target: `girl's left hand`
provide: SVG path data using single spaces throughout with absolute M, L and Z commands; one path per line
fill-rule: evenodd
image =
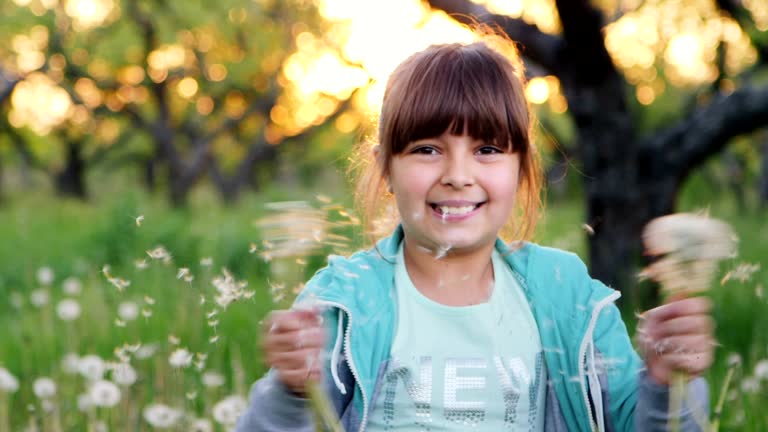
M 648 373 L 659 384 L 668 385 L 674 372 L 683 372 L 692 377 L 699 375 L 708 369 L 713 361 L 715 341 L 713 337 L 714 321 L 709 315 L 712 305 L 707 297 L 692 297 L 672 301 L 653 309 L 649 310 L 642 314 L 637 333 L 640 351 L 645 360 Z

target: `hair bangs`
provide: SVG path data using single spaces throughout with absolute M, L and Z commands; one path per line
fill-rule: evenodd
M 407 85 L 398 92 L 400 97 L 399 110 L 392 113 L 390 144 L 393 155 L 402 152 L 408 143 L 441 135 L 447 131 L 454 135 L 467 134 L 475 139 L 494 144 L 511 151 L 525 151 L 527 146 L 529 123 L 527 113 L 519 109 L 520 101 L 525 98 L 509 79 L 509 72 L 503 69 L 504 63 L 471 46 L 451 46 L 451 49 L 436 53 L 413 72 Z

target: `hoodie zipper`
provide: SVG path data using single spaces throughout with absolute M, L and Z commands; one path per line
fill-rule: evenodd
M 318 301 L 319 304 L 325 305 L 338 308 L 345 312 L 348 317 L 348 322 L 344 334 L 344 350 L 346 361 L 355 380 L 356 385 L 360 388 L 363 400 L 363 416 L 360 425 L 359 432 L 362 432 L 367 422 L 368 408 L 368 401 L 367 396 L 363 387 L 360 383 L 361 381 L 353 360 L 351 353 L 350 337 L 352 317 L 351 313 L 347 307 L 339 303 L 328 301 Z M 336 365 L 331 365 L 331 367 L 336 367 Z

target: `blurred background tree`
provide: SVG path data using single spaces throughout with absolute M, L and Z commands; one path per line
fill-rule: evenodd
M 398 0 L 390 2 L 343 0 L 236 0 L 177 2 L 158 0 L 14 0 L 3 5 L 0 32 L 0 167 L 4 167 L 6 183 L 32 189 L 39 174 L 49 177 L 59 195 L 88 197 L 87 171 L 95 167 L 114 174 L 115 181 L 132 181 L 165 194 L 174 206 L 185 206 L 194 187 L 205 179 L 226 203 L 235 202 L 244 192 L 274 181 L 314 180 L 344 164 L 349 145 L 371 129 L 388 73 L 407 55 L 432 43 L 470 40 L 471 36 L 456 22 L 480 22 L 497 26 L 520 44 L 530 79 L 526 92 L 541 121 L 540 144 L 547 160 L 552 197 L 583 189 L 587 222 L 595 233 L 589 237 L 589 259 L 594 276 L 618 288 L 629 287 L 640 257 L 640 230 L 650 218 L 674 211 L 681 185 L 712 156 L 727 149 L 711 177 L 737 195 L 768 197 L 768 138 L 756 131 L 768 124 L 768 86 L 766 82 L 768 51 L 768 6 L 761 0 L 638 1 L 536 0 Z

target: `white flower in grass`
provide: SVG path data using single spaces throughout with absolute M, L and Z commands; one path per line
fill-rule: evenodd
M 754 376 L 759 380 L 768 380 L 768 359 L 763 359 L 756 363 L 754 370 Z
M 38 269 L 36 273 L 36 277 L 39 284 L 47 286 L 51 285 L 54 280 L 54 271 L 49 267 L 45 266 Z
M 105 363 L 99 356 L 93 355 L 88 355 L 81 358 L 78 365 L 78 371 L 82 376 L 91 381 L 101 380 L 104 374 L 106 367 Z
M 63 292 L 68 295 L 73 296 L 77 296 L 81 294 L 82 290 L 82 283 L 78 278 L 74 277 L 69 277 L 63 281 Z
M 212 422 L 208 419 L 202 418 L 197 418 L 192 421 L 190 425 L 190 432 L 213 432 L 214 430 Z
M 185 348 L 176 349 L 170 356 L 169 361 L 170 365 L 177 368 L 183 368 L 188 367 L 191 363 L 194 355 Z
M 163 404 L 153 404 L 146 406 L 143 410 L 143 418 L 152 426 L 158 428 L 168 428 L 176 425 L 181 420 L 183 413 L 179 410 L 175 409 Z
M 219 387 L 223 385 L 225 380 L 224 376 L 218 372 L 212 371 L 206 371 L 202 376 L 202 382 L 205 387 L 212 388 Z
M 34 306 L 40 308 L 48 304 L 49 300 L 49 295 L 46 289 L 41 288 L 35 290 L 31 292 L 30 297 L 30 303 Z
M 13 375 L 6 369 L 0 366 L 0 392 L 5 393 L 13 393 L 17 391 L 19 387 L 19 383 L 17 378 Z
M 56 311 L 59 318 L 64 321 L 72 321 L 76 319 L 81 315 L 81 309 L 80 304 L 76 301 L 72 299 L 63 299 L 57 304 Z
M 84 393 L 77 396 L 77 404 L 78 410 L 82 412 L 86 412 L 91 411 L 94 406 L 94 402 L 90 394 L 91 393 Z
M 75 374 L 79 373 L 79 369 L 80 357 L 75 353 L 66 353 L 62 359 L 61 363 L 62 369 L 65 373 L 70 374 Z
M 246 400 L 242 397 L 238 395 L 234 395 L 226 398 L 215 404 L 212 410 L 214 420 L 218 423 L 224 426 L 231 427 L 235 426 L 237 420 L 245 410 L 246 406 Z
M 135 302 L 127 301 L 119 304 L 118 309 L 118 316 L 124 321 L 133 321 L 138 317 L 139 313 L 139 306 Z
M 50 378 L 46 377 L 41 377 L 36 379 L 33 383 L 33 391 L 36 396 L 41 399 L 48 399 L 56 395 L 56 385 L 54 381 Z
M 112 379 L 118 384 L 122 386 L 131 386 L 136 382 L 137 378 L 137 374 L 134 368 L 130 364 L 126 363 L 119 363 L 113 368 L 112 375 Z
M 153 356 L 157 351 L 157 344 L 149 344 L 147 345 L 142 345 L 136 350 L 134 354 L 136 358 L 141 360 L 149 358 Z
M 746 393 L 753 394 L 757 393 L 760 389 L 760 382 L 757 378 L 753 377 L 747 377 L 742 380 L 741 384 L 741 388 L 742 392 Z
M 100 380 L 93 383 L 89 392 L 94 405 L 98 407 L 114 407 L 121 400 L 121 393 L 117 385 L 110 381 Z

